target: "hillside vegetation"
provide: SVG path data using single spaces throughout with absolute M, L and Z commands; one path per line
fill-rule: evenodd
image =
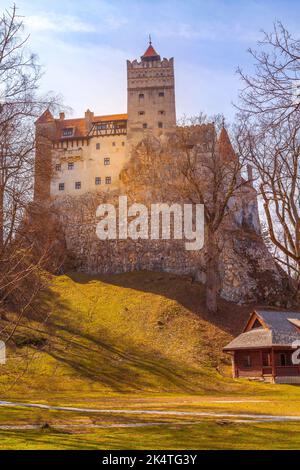
M 165 392 L 201 393 L 239 391 L 241 387 L 230 379 L 230 360 L 221 353 L 222 347 L 241 327 L 250 311 L 223 302 L 220 313 L 214 318 L 208 317 L 205 312 L 202 286 L 188 278 L 158 273 L 140 272 L 94 278 L 78 273 L 54 277 L 49 290 L 41 301 L 41 306 L 46 307 L 51 314 L 46 318 L 42 313 L 40 319 L 23 319 L 17 329 L 7 355 L 7 364 L 1 367 L 1 394 L 18 396 L 26 390 L 26 398 L 35 397 L 42 389 L 44 397 L 67 392 L 77 393 L 92 392 L 102 393 Z M 18 320 L 9 314 L 2 322 L 2 327 L 7 330 Z

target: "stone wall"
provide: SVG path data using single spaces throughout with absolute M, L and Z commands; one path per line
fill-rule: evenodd
M 205 282 L 205 264 L 206 256 L 205 247 L 199 251 L 186 251 L 183 240 L 113 240 L 103 241 L 99 240 L 96 234 L 97 219 L 95 215 L 98 204 L 102 202 L 112 202 L 117 195 L 103 195 L 87 194 L 81 197 L 60 199 L 54 203 L 59 219 L 69 255 L 73 261 L 73 266 L 76 270 L 91 274 L 97 274 L 118 273 L 139 270 L 162 271 L 191 276 L 192 280 Z M 221 227 L 220 240 L 222 248 L 219 265 L 220 287 L 220 295 L 225 299 L 239 303 L 257 302 L 281 305 L 285 305 L 289 296 L 287 280 L 283 272 L 278 268 L 258 232 L 256 209 L 252 199 L 246 206 L 241 199 L 239 209 L 234 216 L 236 223 Z

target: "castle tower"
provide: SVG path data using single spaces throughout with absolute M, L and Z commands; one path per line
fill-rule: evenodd
M 174 81 L 174 59 L 161 58 L 152 45 L 150 37 L 149 45 L 146 51 L 141 57 L 141 61 L 127 61 L 128 103 L 127 136 L 131 143 L 136 142 L 148 134 L 158 137 L 163 134 L 167 134 L 173 130 L 176 123 L 175 98 Z

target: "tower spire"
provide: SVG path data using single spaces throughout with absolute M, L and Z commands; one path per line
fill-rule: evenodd
M 152 41 L 151 34 L 149 34 L 149 44 L 147 49 L 145 52 L 141 57 L 142 60 L 147 61 L 160 60 L 160 56 L 153 47 L 152 45 Z

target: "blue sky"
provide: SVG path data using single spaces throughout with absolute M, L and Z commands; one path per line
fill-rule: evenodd
M 240 83 L 235 71 L 238 65 L 247 70 L 252 70 L 252 60 L 246 49 L 256 46 L 256 42 L 262 37 L 261 30 L 271 31 L 273 21 L 281 20 L 294 35 L 299 37 L 300 11 L 299 0 L 111 0 L 15 0 L 30 35 L 30 47 L 39 57 L 45 72 L 41 82 L 42 90 L 62 94 L 65 104 L 72 107 L 74 116 L 81 116 L 88 107 L 97 114 L 126 112 L 126 59 L 138 58 L 146 49 L 148 34 L 151 33 L 153 44 L 162 57 L 175 57 L 177 115 L 195 115 L 202 111 L 208 114 L 222 112 L 230 122 L 235 112 L 231 103 L 235 101 Z M 11 0 L 0 0 L 0 11 L 12 5 Z

